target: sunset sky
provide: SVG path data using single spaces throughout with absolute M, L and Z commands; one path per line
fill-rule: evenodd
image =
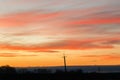
M 63 64 L 63 53 L 65 53 L 67 57 L 67 65 L 72 65 L 70 66 L 77 65 L 120 65 L 120 0 L 0 0 L 0 66 L 4 65 L 8 65 L 20 67 L 35 66 L 62 66 Z

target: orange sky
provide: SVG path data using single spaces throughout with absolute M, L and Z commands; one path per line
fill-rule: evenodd
M 119 14 L 120 12 L 120 8 L 119 1 L 117 0 L 90 0 L 92 1 L 86 0 L 63 0 L 65 1 L 53 0 L 50 1 L 46 0 L 11 0 L 3 0 L 5 1 L 0 0 L 0 65 L 7 65 L 23 67 L 30 66 L 62 66 L 63 64 L 63 55 L 64 51 L 67 57 L 67 65 L 120 65 L 120 18 Z

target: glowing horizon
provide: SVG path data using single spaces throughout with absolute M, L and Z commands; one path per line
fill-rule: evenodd
M 50 1 L 46 0 L 0 0 L 0 66 L 3 65 L 20 66 L 18 67 L 31 66 L 62 66 L 63 62 L 62 53 L 65 52 L 67 56 L 67 65 L 120 65 L 120 11 L 120 1 L 116 0 L 112 1 L 113 0 L 90 0 L 92 1 L 86 0 L 63 0 L 65 1 L 53 0 Z

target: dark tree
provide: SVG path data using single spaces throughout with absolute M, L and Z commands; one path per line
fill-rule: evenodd
M 0 69 L 0 73 L 5 74 L 9 74 L 16 73 L 16 69 L 12 67 L 11 67 L 8 65 L 4 66 L 1 66 Z

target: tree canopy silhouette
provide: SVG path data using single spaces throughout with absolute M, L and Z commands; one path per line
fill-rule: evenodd
M 4 65 L 6 66 L 1 66 L 0 69 L 0 73 L 5 74 L 9 74 L 16 73 L 16 69 L 13 67 L 8 66 L 10 65 Z

